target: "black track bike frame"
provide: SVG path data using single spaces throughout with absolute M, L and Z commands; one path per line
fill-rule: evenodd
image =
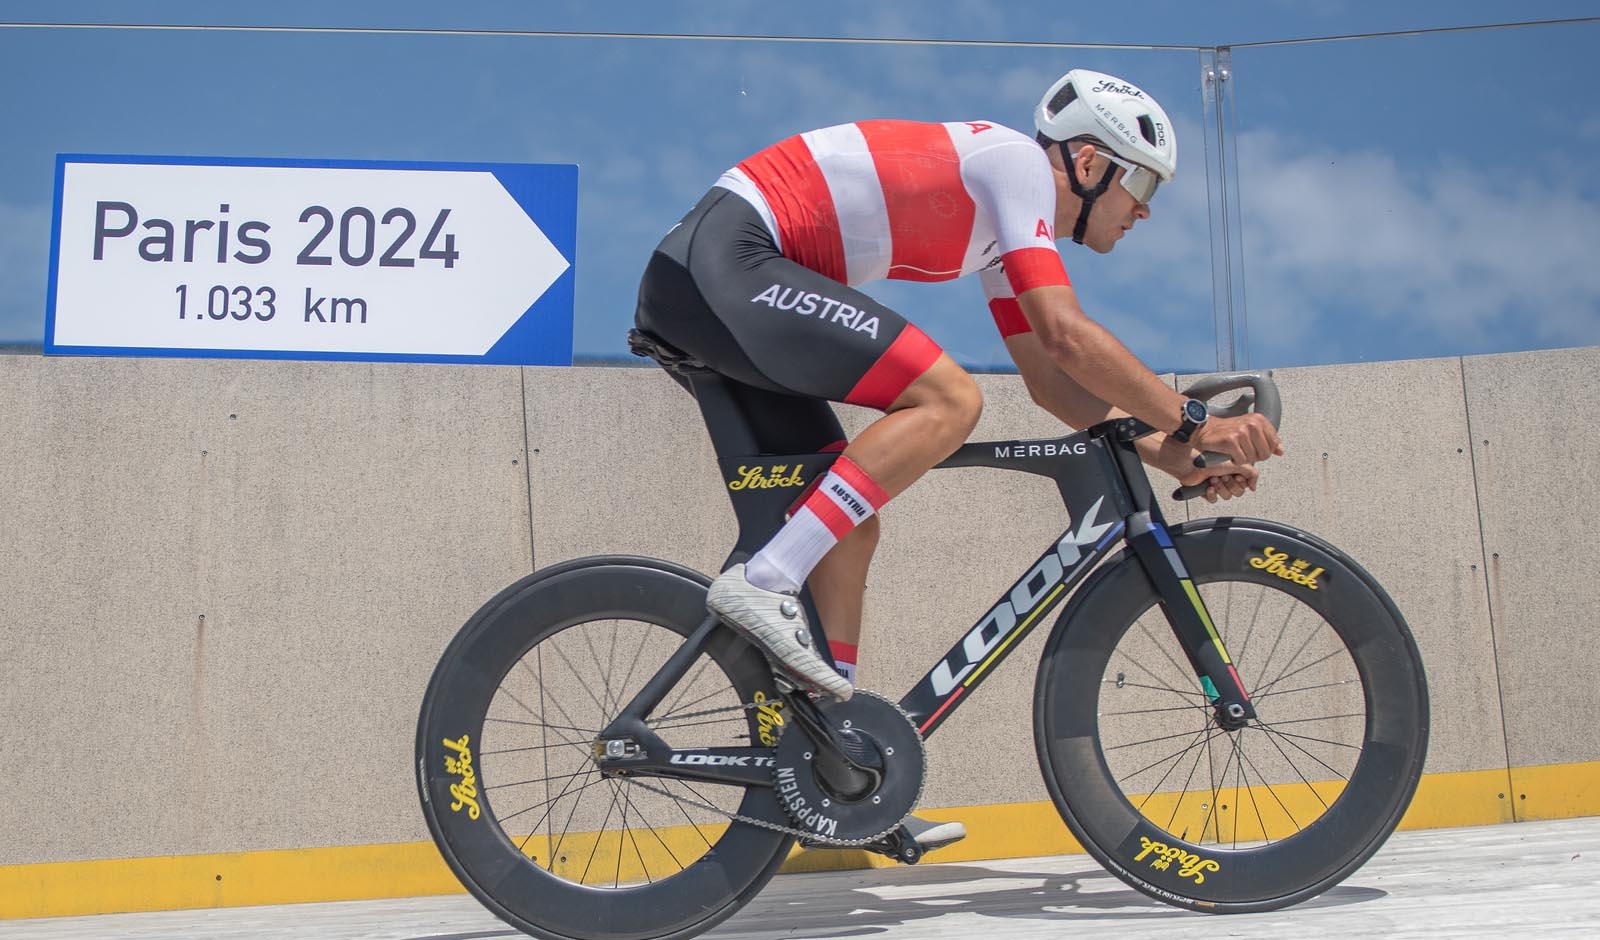
M 1128 545 L 1160 594 L 1162 608 L 1223 728 L 1240 728 L 1256 715 L 1239 676 L 1173 542 L 1133 442 L 1154 429 L 1135 419 L 1124 417 L 1058 438 L 965 444 L 937 467 L 986 467 L 1041 475 L 1055 481 L 1072 524 L 899 702 L 924 738 L 936 731 L 1040 621 L 1122 542 Z M 684 370 L 677 375 L 692 391 L 705 419 L 738 523 L 738 539 L 723 568 L 747 559 L 764 545 L 837 459 L 838 454 L 760 455 L 754 434 L 722 379 L 714 373 Z M 743 785 L 771 785 L 770 772 L 752 748 L 699 748 L 691 751 L 708 757 L 687 763 L 648 729 L 645 718 L 693 663 L 717 619 L 711 615 L 601 735 L 596 755 L 604 769 L 682 778 Z M 809 589 L 800 593 L 819 650 L 829 649 Z M 626 739 L 630 757 L 600 755 L 607 739 Z

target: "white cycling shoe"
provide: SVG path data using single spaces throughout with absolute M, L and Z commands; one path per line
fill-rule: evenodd
M 952 844 L 965 838 L 967 834 L 965 826 L 960 821 L 938 822 L 918 817 L 914 815 L 908 815 L 901 821 L 903 826 L 924 852 L 932 851 Z
M 737 564 L 713 581 L 708 593 L 707 606 L 766 653 L 770 661 L 807 689 L 845 701 L 853 694 L 853 685 L 815 653 L 810 628 L 797 596 L 767 590 L 751 584 L 745 577 L 745 564 Z

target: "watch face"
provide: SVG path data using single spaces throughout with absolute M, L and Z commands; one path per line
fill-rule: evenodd
M 1208 409 L 1204 402 L 1196 399 L 1189 399 L 1185 402 L 1184 409 L 1185 417 L 1196 424 L 1206 422 L 1208 415 Z

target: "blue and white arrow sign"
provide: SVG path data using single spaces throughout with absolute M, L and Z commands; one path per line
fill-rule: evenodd
M 571 365 L 578 167 L 570 165 L 468 164 L 62 155 L 58 157 L 45 350 L 62 354 L 426 361 L 538 365 Z

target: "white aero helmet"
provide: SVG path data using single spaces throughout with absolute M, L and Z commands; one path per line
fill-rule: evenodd
M 1170 182 L 1176 171 L 1176 137 L 1170 119 L 1158 103 L 1139 88 L 1114 76 L 1083 69 L 1074 69 L 1058 79 L 1042 97 L 1035 110 L 1035 126 L 1040 136 L 1056 143 L 1089 136 L 1101 142 L 1116 155 L 1154 171 L 1162 183 Z
M 1160 184 L 1172 181 L 1176 168 L 1176 136 L 1166 113 L 1157 102 L 1139 88 L 1116 77 L 1091 70 L 1075 69 L 1062 76 L 1046 92 L 1034 110 L 1037 139 L 1042 146 L 1059 145 L 1064 166 L 1073 161 L 1065 142 L 1081 138 L 1092 138 L 1112 161 L 1096 187 L 1084 188 L 1073 173 L 1067 174 L 1073 192 L 1081 198 L 1082 206 L 1071 237 L 1081 245 L 1094 203 L 1107 189 L 1119 163 L 1124 169 L 1123 187 L 1141 203 L 1148 203 Z

